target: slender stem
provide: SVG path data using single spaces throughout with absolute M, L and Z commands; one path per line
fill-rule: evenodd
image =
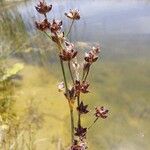
M 64 80 L 65 88 L 67 93 L 65 94 L 68 94 L 68 89 L 66 77 L 65 72 L 63 61 L 60 59 L 60 62 L 62 70 Z
M 73 84 L 74 84 L 74 80 L 71 68 L 70 61 L 68 61 L 68 66 L 70 74 Z
M 70 33 L 73 25 L 73 24 L 75 20 L 73 19 L 71 23 L 70 27 L 66 35 L 67 38 Z
M 73 145 L 74 135 L 74 120 L 73 111 L 73 107 L 72 109 L 69 105 L 70 110 L 70 114 L 71 124 L 71 141 Z M 64 65 L 63 61 L 60 59 L 60 63 L 61 67 L 64 80 L 65 88 L 67 96 L 68 94 L 68 88 L 66 76 L 65 72 Z M 57 39 L 58 37 L 58 43 L 57 44 L 58 48 L 60 51 L 64 49 L 63 48 L 60 41 L 59 40 L 58 36 L 57 35 L 56 33 Z M 48 36 L 51 40 L 51 37 L 46 33 L 48 32 L 43 32 Z
M 51 36 L 45 31 L 44 30 L 45 35 L 51 39 Z
M 74 137 L 74 122 L 73 109 L 70 108 L 70 117 L 71 121 L 70 119 L 71 123 L 71 141 L 73 145 Z
M 73 108 L 70 107 L 70 104 L 69 106 L 70 110 L 70 114 L 71 126 L 71 141 L 73 145 L 74 137 L 74 119 L 73 112 Z M 63 62 L 60 58 L 60 62 L 61 66 L 64 79 L 64 82 L 67 96 L 69 94 L 68 91 L 67 79 L 66 78 L 64 66 Z M 58 44 L 58 47 L 61 51 L 62 49 L 62 47 L 60 41 Z
M 84 78 L 83 76 L 83 81 L 87 81 L 86 80 L 88 76 L 89 72 L 90 69 L 88 69 L 86 74 Z
M 78 127 L 82 126 L 81 125 L 81 115 L 79 111 L 78 112 Z M 77 104 L 79 108 L 80 102 L 80 93 L 77 97 Z
M 98 116 L 94 121 L 88 128 L 88 130 L 97 122 L 98 118 Z

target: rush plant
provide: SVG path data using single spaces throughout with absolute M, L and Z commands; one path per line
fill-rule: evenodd
M 74 22 L 79 20 L 80 18 L 80 14 L 78 10 L 71 10 L 67 13 L 64 13 L 66 17 L 71 20 L 71 23 L 67 33 L 63 32 L 62 29 L 63 22 L 60 20 L 52 19 L 54 20 L 48 20 L 47 14 L 51 11 L 53 6 L 52 5 L 48 5 L 45 1 L 40 1 L 38 5 L 36 6 L 35 7 L 38 13 L 40 13 L 44 18 L 42 21 L 38 22 L 36 20 L 35 24 L 36 28 L 44 33 L 49 39 L 55 43 L 58 50 L 58 57 L 59 57 L 62 74 L 64 81 L 60 83 L 58 87 L 60 91 L 64 89 L 64 95 L 66 99 L 66 102 L 68 102 L 68 107 L 70 111 L 71 129 L 71 142 L 69 150 L 83 150 L 88 149 L 86 138 L 88 131 L 100 118 L 103 119 L 107 118 L 108 114 L 108 110 L 103 107 L 104 106 L 99 107 L 99 106 L 95 108 L 94 120 L 89 127 L 85 127 L 82 123 L 82 116 L 88 114 L 89 110 L 88 109 L 88 105 L 85 104 L 85 101 L 81 101 L 80 97 L 81 99 L 82 94 L 87 94 L 89 91 L 89 87 L 90 85 L 88 81 L 87 81 L 89 73 L 91 69 L 91 67 L 97 60 L 99 56 L 100 51 L 100 47 L 92 47 L 90 51 L 85 53 L 84 59 L 84 63 L 82 65 L 78 64 L 76 56 L 81 54 L 75 49 L 74 44 L 69 41 L 68 37 L 71 32 Z M 69 80 L 66 76 L 66 69 L 68 69 L 70 74 L 71 79 L 70 77 Z M 77 111 L 77 121 L 74 120 L 74 111 Z M 68 85 L 71 81 L 72 85 L 70 89 Z M 81 68 L 82 72 L 80 76 L 79 71 Z

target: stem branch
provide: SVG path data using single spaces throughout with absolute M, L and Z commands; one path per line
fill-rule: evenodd
M 70 74 L 73 84 L 74 84 L 74 80 L 71 68 L 70 61 L 68 61 L 68 66 Z
M 66 35 L 67 38 L 70 33 L 73 25 L 73 24 L 75 20 L 73 19 L 71 23 L 70 27 Z
M 98 118 L 98 116 L 94 121 L 88 128 L 88 130 L 97 122 Z
M 81 115 L 79 111 L 78 112 L 78 127 L 82 126 L 81 125 Z M 80 93 L 77 97 L 77 104 L 79 108 L 80 102 Z
M 73 110 L 74 109 L 70 108 L 70 112 L 71 126 L 71 141 L 73 145 L 74 137 L 74 121 Z

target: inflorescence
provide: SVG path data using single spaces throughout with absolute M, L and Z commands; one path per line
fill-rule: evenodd
M 71 122 L 71 128 L 72 144 L 70 148 L 70 150 L 84 150 L 88 148 L 86 142 L 86 136 L 88 131 L 95 123 L 99 118 L 105 119 L 108 115 L 108 110 L 103 107 L 96 107 L 94 116 L 95 118 L 94 122 L 88 127 L 83 127 L 81 121 L 82 115 L 89 113 L 88 106 L 89 105 L 84 104 L 84 101 L 80 99 L 81 94 L 85 94 L 89 93 L 89 88 L 90 84 L 87 82 L 87 78 L 90 70 L 91 64 L 92 66 L 94 62 L 96 62 L 99 56 L 100 51 L 100 47 L 92 47 L 90 51 L 86 53 L 85 53 L 83 66 L 82 69 L 82 77 L 79 76 L 79 70 L 80 66 L 77 62 L 76 56 L 78 55 L 78 51 L 75 49 L 74 44 L 70 43 L 67 37 L 70 34 L 73 23 L 81 18 L 80 15 L 79 11 L 75 9 L 71 10 L 67 13 L 65 13 L 65 16 L 71 20 L 72 22 L 68 31 L 66 34 L 62 31 L 62 27 L 63 23 L 61 20 L 52 19 L 51 21 L 48 20 L 47 15 L 52 9 L 53 5 L 47 5 L 45 1 L 44 0 L 39 2 L 39 4 L 35 7 L 38 13 L 42 14 L 44 16 L 44 20 L 37 22 L 36 20 L 35 24 L 36 28 L 41 31 L 45 33 L 56 45 L 59 51 L 58 54 L 60 61 L 61 66 L 64 80 L 64 82 L 62 82 L 58 85 L 59 91 L 61 91 L 65 88 L 64 94 L 68 102 L 70 110 Z M 69 69 L 72 82 L 72 84 L 71 88 L 68 88 L 68 80 L 66 77 L 65 69 L 64 64 L 67 63 L 68 65 L 68 69 Z M 75 128 L 74 116 L 73 112 L 75 106 L 78 113 L 78 118 L 77 123 Z M 76 101 L 77 105 L 74 105 Z

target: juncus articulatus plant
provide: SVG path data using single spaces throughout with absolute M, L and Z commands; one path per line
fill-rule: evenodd
M 89 50 L 90 51 L 85 53 L 84 60 L 84 64 L 83 62 L 82 68 L 79 66 L 82 66 L 78 64 L 76 56 L 80 53 L 75 49 L 74 44 L 69 41 L 68 37 L 71 32 L 72 27 L 75 21 L 77 21 L 81 18 L 80 15 L 79 11 L 75 9 L 71 9 L 67 12 L 64 14 L 67 18 L 71 20 L 71 23 L 69 29 L 68 27 L 68 32 L 64 33 L 62 30 L 63 23 L 62 20 L 52 19 L 54 20 L 48 20 L 47 15 L 52 9 L 53 5 L 49 5 L 43 0 L 36 6 L 35 7 L 38 13 L 40 13 L 44 18 L 42 21 L 38 22 L 36 20 L 35 24 L 36 28 L 41 31 L 45 33 L 49 38 L 52 41 L 56 44 L 58 51 L 58 56 L 59 58 L 62 71 L 63 80 L 58 86 L 60 92 L 64 89 L 64 95 L 68 103 L 69 108 L 70 112 L 71 126 L 71 145 L 69 149 L 72 150 L 84 150 L 88 148 L 86 141 L 86 136 L 88 132 L 89 129 L 96 123 L 99 118 L 103 119 L 107 118 L 108 114 L 108 110 L 102 106 L 101 107 L 99 106 L 95 108 L 95 112 L 93 116 L 96 118 L 94 120 L 89 127 L 84 127 L 82 123 L 82 116 L 87 114 L 89 113 L 88 106 L 85 102 L 81 101 L 80 97 L 84 94 L 88 94 L 90 85 L 88 81 L 87 80 L 91 67 L 97 60 L 99 56 L 100 51 L 100 47 L 93 47 Z M 71 83 L 72 83 L 70 88 L 68 85 L 70 81 L 66 76 L 66 71 L 64 71 L 68 68 L 70 75 Z M 74 111 L 78 112 L 77 120 L 75 123 L 74 116 Z M 82 75 L 79 74 L 79 69 L 83 69 L 82 70 Z

